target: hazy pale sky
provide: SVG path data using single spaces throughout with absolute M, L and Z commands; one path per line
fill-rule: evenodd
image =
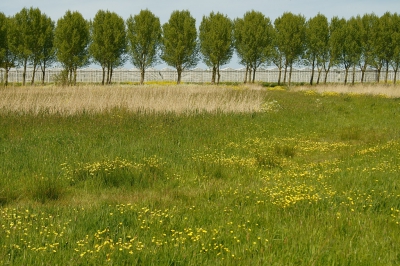
M 225 14 L 232 19 L 243 16 L 246 11 L 254 10 L 262 12 L 266 16 L 270 18 L 272 22 L 279 17 L 285 12 L 290 12 L 304 15 L 307 19 L 320 13 L 325 15 L 329 19 L 335 16 L 343 17 L 347 19 L 353 16 L 369 13 L 374 13 L 379 16 L 388 11 L 392 13 L 400 13 L 400 0 L 332 0 L 328 1 L 324 0 L 279 0 L 275 1 L 269 0 L 195 0 L 172 0 L 168 1 L 160 0 L 82 0 L 70 0 L 66 1 L 62 0 L 38 0 L 34 1 L 22 0 L 9 0 L 0 2 L 0 11 L 8 16 L 13 15 L 18 12 L 24 7 L 36 7 L 56 21 L 64 15 L 67 10 L 78 11 L 83 15 L 85 19 L 92 19 L 99 9 L 108 10 L 116 13 L 125 19 L 132 15 L 138 14 L 143 9 L 148 9 L 158 16 L 162 24 L 166 23 L 174 10 L 189 10 L 199 25 L 203 16 L 208 15 L 213 11 Z M 240 67 L 235 56 L 227 66 L 235 68 Z M 200 63 L 198 67 L 204 67 Z M 131 67 L 128 63 L 127 67 Z

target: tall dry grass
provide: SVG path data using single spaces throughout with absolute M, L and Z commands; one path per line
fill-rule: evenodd
M 384 95 L 388 97 L 395 98 L 400 97 L 400 87 L 396 86 L 393 86 L 393 84 L 365 84 L 347 85 L 331 84 L 326 85 L 310 86 L 304 86 L 292 87 L 290 91 L 300 91 L 313 90 L 320 93 L 327 92 L 335 92 L 343 94 L 353 94 L 374 95 Z
M 44 87 L 11 87 L 0 89 L 0 110 L 16 112 L 27 112 L 36 114 L 40 112 L 53 113 L 57 113 L 67 115 L 83 112 L 99 112 L 116 108 L 124 108 L 132 111 L 155 112 L 174 112 L 179 113 L 202 112 L 250 112 L 259 111 L 265 96 L 265 94 L 257 87 L 240 87 L 218 86 L 188 85 L 183 85 L 177 86 L 89 86 L 67 87 L 48 86 Z

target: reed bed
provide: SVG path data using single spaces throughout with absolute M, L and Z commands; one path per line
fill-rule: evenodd
M 85 112 L 100 112 L 118 108 L 126 109 L 130 111 L 153 112 L 168 112 L 181 113 L 204 112 L 237 112 L 242 113 L 259 111 L 266 94 L 257 87 L 243 87 L 188 85 L 173 86 L 119 86 L 93 86 L 59 87 L 55 86 L 47 87 L 17 87 L 0 89 L 0 110 L 36 114 L 42 112 L 51 114 L 55 113 L 69 115 Z
M 342 94 L 379 95 L 391 98 L 400 98 L 400 87 L 397 86 L 393 86 L 393 84 L 363 84 L 349 85 L 327 84 L 329 85 L 307 86 L 300 86 L 291 88 L 292 91 L 304 91 L 311 90 L 315 91 L 319 93 L 334 92 Z

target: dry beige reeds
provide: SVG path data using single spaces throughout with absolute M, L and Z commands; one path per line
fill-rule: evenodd
M 0 89 L 0 111 L 27 112 L 36 114 L 40 112 L 53 113 L 68 115 L 84 112 L 99 112 L 116 108 L 124 108 L 132 111 L 155 112 L 174 112 L 179 113 L 202 112 L 250 112 L 259 111 L 265 95 L 258 87 L 241 87 L 193 85 L 165 86 L 120 86 L 89 86 L 67 87 L 48 86 L 42 87 L 9 87 Z
M 374 95 L 384 95 L 388 97 L 396 98 L 400 97 L 400 87 L 396 86 L 393 86 L 393 84 L 365 84 L 347 85 L 327 84 L 329 85 L 308 86 L 304 86 L 292 87 L 290 91 L 300 91 L 313 90 L 320 93 L 327 92 L 335 92 L 345 94 L 353 94 Z

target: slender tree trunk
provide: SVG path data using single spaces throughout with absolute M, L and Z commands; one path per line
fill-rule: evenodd
M 23 74 L 23 81 L 22 85 L 25 86 L 26 82 L 26 75 L 27 63 L 27 59 L 28 58 L 24 59 L 24 63 Z
M 249 73 L 248 80 L 250 84 L 252 81 L 252 75 L 253 69 L 250 65 L 249 69 Z
M 253 71 L 252 83 L 255 83 L 255 79 L 256 71 L 257 68 L 255 67 L 254 66 Z
M 389 83 L 388 82 L 388 78 L 389 66 L 389 62 L 386 62 L 386 67 L 385 80 L 385 84 Z
M 292 68 L 293 70 L 292 65 L 293 64 L 290 64 L 289 76 L 288 83 L 289 88 L 291 84 Z
M 315 58 L 313 58 L 312 65 L 311 76 L 310 81 L 310 85 L 313 85 L 314 74 L 315 64 Z
M 107 77 L 106 75 L 107 79 L 106 80 L 106 84 L 109 84 L 110 68 L 110 63 L 107 63 Z
M 74 86 L 76 86 L 77 80 L 77 67 L 75 67 L 74 70 Z
M 379 83 L 380 81 L 381 69 L 382 67 L 381 66 L 377 68 L 377 75 L 376 82 Z
M 32 78 L 31 81 L 31 85 L 34 85 L 36 71 L 37 65 L 37 63 L 34 63 L 33 68 Z
M 112 84 L 112 79 L 113 71 L 113 67 L 111 64 L 110 70 L 109 83 L 107 84 Z
M 5 68 L 5 83 L 4 84 L 6 88 L 8 85 L 8 80 L 9 72 L 10 68 L 6 65 Z
M 397 73 L 398 69 L 397 68 L 394 70 L 394 74 L 393 85 L 395 86 L 397 82 Z
M 44 61 L 43 63 L 43 67 L 41 64 L 42 76 L 42 85 L 44 85 L 45 81 L 45 76 L 46 62 Z
M 362 68 L 361 71 L 361 83 L 363 84 L 364 83 L 365 73 L 365 69 Z
M 249 66 L 250 65 L 246 64 L 246 69 L 244 81 L 245 85 L 247 82 L 248 73 L 249 69 Z
M 218 62 L 217 67 L 217 77 L 218 75 L 217 81 L 217 85 L 219 85 L 220 81 L 220 76 L 221 78 L 220 71 L 220 66 Z
M 355 83 L 355 65 L 353 65 L 352 81 L 352 85 L 356 84 Z
M 70 68 L 68 72 L 69 72 L 69 80 L 68 85 L 72 85 L 73 81 L 72 75 L 73 73 L 73 68 Z
M 287 69 L 288 65 L 286 63 L 285 65 L 284 74 L 284 78 L 283 82 L 285 85 L 286 81 L 287 73 Z
M 283 67 L 279 67 L 278 81 L 278 85 L 282 84 L 281 83 L 282 68 Z
M 145 69 L 144 65 L 142 65 L 141 70 L 141 74 L 140 85 L 143 85 L 144 83 L 145 73 Z
M 344 85 L 348 84 L 347 83 L 348 73 L 349 67 L 345 66 L 345 72 Z
M 211 84 L 215 84 L 216 80 L 216 66 L 214 65 L 212 69 L 212 73 Z
M 322 71 L 322 68 L 318 68 L 318 75 L 316 84 L 318 85 L 320 83 L 320 79 Z
M 330 70 L 330 66 L 328 66 L 328 68 L 324 70 L 325 74 L 324 80 L 324 84 L 327 84 L 327 80 L 328 74 Z
M 177 80 L 177 84 L 180 84 L 181 82 L 181 77 L 182 71 L 181 67 L 178 67 L 177 70 L 178 77 Z
M 102 65 L 102 85 L 104 85 L 105 81 L 105 67 L 106 66 Z

